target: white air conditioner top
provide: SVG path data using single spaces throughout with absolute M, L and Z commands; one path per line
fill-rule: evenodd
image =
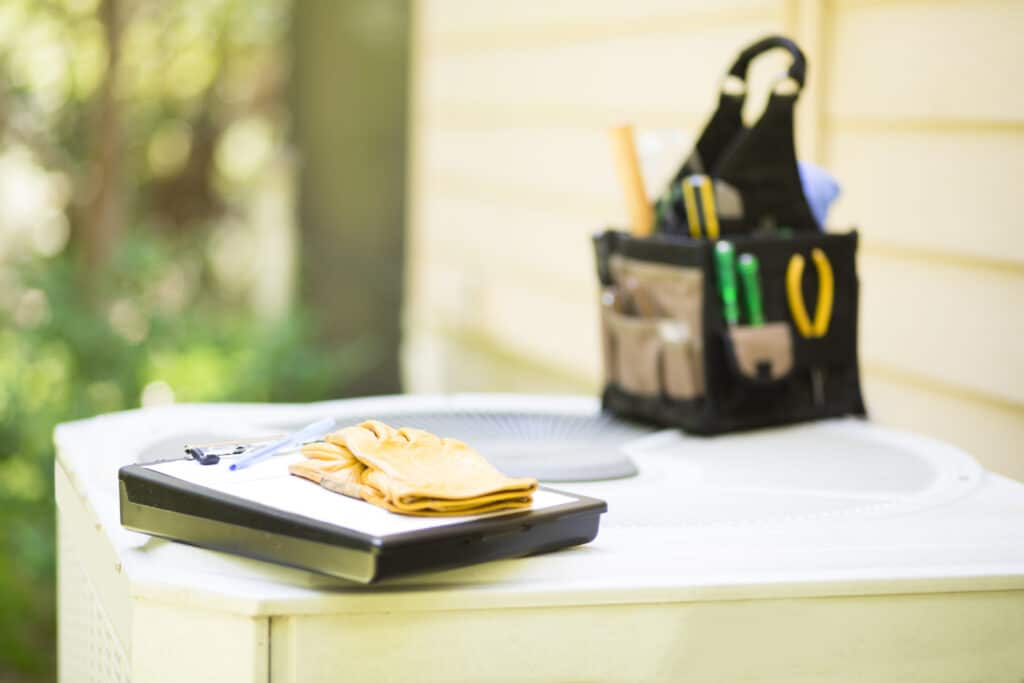
M 442 600 L 447 609 L 918 593 L 1024 589 L 1024 486 L 983 469 L 968 454 L 946 444 L 856 420 L 838 420 L 713 438 L 691 437 L 669 429 L 629 438 L 623 448 L 639 471 L 638 476 L 605 481 L 557 484 L 559 488 L 607 500 L 609 508 L 594 543 L 566 551 L 389 581 L 386 590 L 154 538 L 120 528 L 116 471 L 123 464 L 180 456 L 183 443 L 285 431 L 327 415 L 343 420 L 388 414 L 548 414 L 555 420 L 597 415 L 599 405 L 590 398 L 504 395 L 462 395 L 447 397 L 396 396 L 301 405 L 180 405 L 112 414 L 59 426 L 56 433 L 58 460 L 70 489 L 57 494 L 78 496 L 94 512 L 114 550 L 133 595 L 252 615 L 436 608 Z M 475 444 L 486 455 L 486 443 Z

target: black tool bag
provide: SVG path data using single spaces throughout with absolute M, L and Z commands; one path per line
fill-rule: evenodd
M 758 259 L 764 323 L 752 326 L 743 316 L 735 325 L 726 322 L 715 261 L 715 239 L 693 238 L 684 214 L 659 225 L 659 233 L 643 238 L 610 229 L 594 238 L 602 294 L 601 311 L 605 378 L 603 406 L 614 413 L 705 435 L 835 416 L 865 414 L 860 386 L 857 351 L 858 282 L 855 262 L 857 234 L 820 233 L 801 191 L 792 136 L 794 95 L 773 95 L 761 120 L 749 129 L 739 123 L 739 104 L 723 95 L 723 104 L 710 121 L 711 138 L 724 138 L 697 148 L 673 183 L 685 178 L 695 159 L 727 172 L 731 187 L 739 192 L 745 210 L 742 219 L 721 223 L 721 237 L 729 239 L 738 254 L 752 254 Z M 751 59 L 769 49 L 782 46 L 795 57 L 788 75 L 801 86 L 806 66 L 799 48 L 784 38 L 770 37 L 745 50 L 729 73 L 743 77 Z
M 804 196 L 797 163 L 794 139 L 794 117 L 795 107 L 805 82 L 807 67 L 805 55 L 793 41 L 782 36 L 769 36 L 758 41 L 743 50 L 727 73 L 717 108 L 698 140 L 692 152 L 677 172 L 656 205 L 660 230 L 671 233 L 690 234 L 681 183 L 687 176 L 708 175 L 714 182 L 722 236 L 770 231 L 782 227 L 796 232 L 818 231 L 819 227 Z M 757 122 L 747 129 L 742 122 L 742 111 L 746 97 L 746 80 L 749 67 L 755 58 L 775 49 L 784 49 L 793 59 L 784 77 L 775 83 L 763 113 Z

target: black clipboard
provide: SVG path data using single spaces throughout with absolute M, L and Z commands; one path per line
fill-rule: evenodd
M 418 572 L 471 565 L 504 558 L 522 557 L 591 542 L 598 534 L 600 515 L 608 510 L 604 501 L 541 487 L 535 496 L 547 497 L 548 504 L 538 509 L 499 513 L 450 521 L 438 517 L 435 525 L 409 531 L 378 533 L 316 518 L 195 483 L 152 468 L 171 462 L 203 467 L 193 461 L 168 461 L 122 467 L 119 471 L 120 515 L 125 528 L 190 544 L 301 568 L 366 584 Z M 311 495 L 329 494 L 347 505 L 369 506 L 376 513 L 390 514 L 363 502 L 345 498 L 297 477 L 290 478 L 308 486 Z

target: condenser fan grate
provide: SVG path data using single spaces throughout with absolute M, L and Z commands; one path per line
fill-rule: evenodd
M 470 444 L 502 471 L 511 476 L 532 476 L 544 481 L 585 481 L 621 478 L 635 475 L 637 471 L 633 463 L 623 450 L 625 444 L 651 432 L 653 428 L 617 419 L 601 413 L 587 415 L 517 411 L 488 412 L 484 411 L 399 411 L 376 413 L 372 415 L 338 417 L 339 425 L 355 424 L 365 419 L 375 419 L 397 427 L 405 426 L 419 428 L 442 436 L 457 438 Z

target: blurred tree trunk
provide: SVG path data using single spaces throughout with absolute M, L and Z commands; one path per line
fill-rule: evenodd
M 294 136 L 300 156 L 299 197 L 300 253 L 299 294 L 319 321 L 325 341 L 339 348 L 352 343 L 369 352 L 357 376 L 338 391 L 347 395 L 379 394 L 400 391 L 399 364 L 401 297 L 403 285 L 403 244 L 410 23 L 409 0 L 348 0 L 341 2 L 294 0 L 292 34 L 292 91 Z
M 103 26 L 108 58 L 105 73 L 96 101 L 95 118 L 91 143 L 92 147 L 84 204 L 76 240 L 83 267 L 82 272 L 84 283 L 89 285 L 91 274 L 101 272 L 111 256 L 114 243 L 122 230 L 123 218 L 122 175 L 122 126 L 118 90 L 118 80 L 123 22 L 121 0 L 103 0 L 98 11 Z

